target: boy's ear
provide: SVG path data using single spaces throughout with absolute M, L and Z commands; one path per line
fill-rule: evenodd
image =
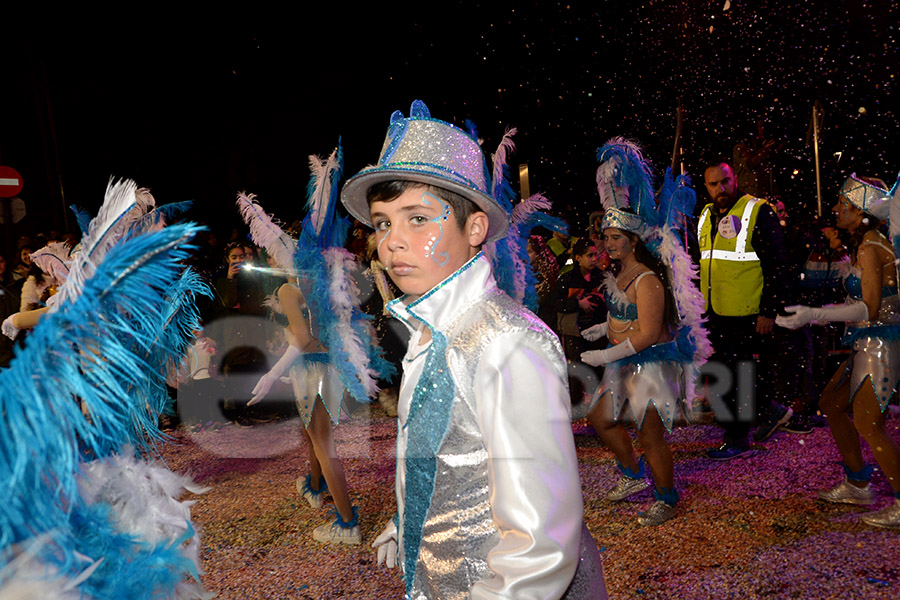
M 487 214 L 481 211 L 477 211 L 468 216 L 466 227 L 466 232 L 468 236 L 469 245 L 474 248 L 479 247 L 483 244 L 488 232 L 489 224 L 489 220 Z

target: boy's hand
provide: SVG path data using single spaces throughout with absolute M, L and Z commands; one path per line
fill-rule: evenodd
M 398 551 L 397 530 L 393 520 L 390 520 L 382 533 L 373 542 L 372 547 L 377 549 L 377 565 L 385 564 L 389 568 L 394 568 L 398 565 L 397 557 Z

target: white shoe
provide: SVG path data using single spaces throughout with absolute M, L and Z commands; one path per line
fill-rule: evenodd
M 657 526 L 674 517 L 676 513 L 675 507 L 670 505 L 663 501 L 658 500 L 645 512 L 639 513 L 638 518 L 638 523 L 642 526 Z
M 324 494 L 327 490 L 327 485 L 323 477 L 321 480 L 321 488 L 317 492 L 310 487 L 311 476 L 307 476 L 296 479 L 296 489 L 312 508 L 317 509 L 323 507 L 324 498 Z
M 340 521 L 339 515 L 335 521 L 321 525 L 313 530 L 313 537 L 316 541 L 324 543 L 339 543 L 353 545 L 357 545 L 361 543 L 361 533 L 358 524 L 354 524 L 346 527 Z

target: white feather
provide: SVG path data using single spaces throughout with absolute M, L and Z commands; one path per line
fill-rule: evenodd
M 58 286 L 67 280 L 72 257 L 70 256 L 71 250 L 68 245 L 62 242 L 51 242 L 46 246 L 31 254 L 32 261 L 45 273 L 54 278 Z
M 714 351 L 708 338 L 708 332 L 703 326 L 704 298 L 702 292 L 694 282 L 698 276 L 698 269 L 682 246 L 675 234 L 669 229 L 660 229 L 661 241 L 659 253 L 668 270 L 668 274 L 681 326 L 690 328 L 689 336 L 693 342 L 696 349 L 693 361 L 685 374 L 686 384 L 686 396 L 685 401 L 690 415 L 690 404 L 695 395 L 695 386 L 700 367 L 705 363 Z
M 507 242 L 511 257 L 514 262 L 514 276 L 512 297 L 520 303 L 524 301 L 526 293 L 527 282 L 526 278 L 528 266 L 521 258 L 520 249 L 523 242 L 527 242 L 519 232 L 519 228 L 526 222 L 531 215 L 540 210 L 550 210 L 551 204 L 546 198 L 539 194 L 535 194 L 521 202 L 514 207 L 511 220 L 510 232 L 506 236 Z
M 44 534 L 26 542 L 8 547 L 5 551 L 15 557 L 4 565 L 0 572 L 0 600 L 80 600 L 84 598 L 77 586 L 90 576 L 103 561 L 102 557 L 97 562 L 77 554 L 76 558 L 90 562 L 79 575 L 72 579 L 60 576 L 56 568 L 41 561 L 38 555 L 44 545 L 52 543 L 50 534 Z
M 334 247 L 324 251 L 325 260 L 329 270 L 330 294 L 334 314 L 338 317 L 338 327 L 344 349 L 348 355 L 348 360 L 353 366 L 368 396 L 372 397 L 378 392 L 377 381 L 377 373 L 369 367 L 368 353 L 359 336 L 352 327 L 352 319 L 359 295 L 359 290 L 347 273 L 355 272 L 355 257 L 345 249 Z M 375 339 L 374 331 L 370 331 L 370 339 Z M 372 326 L 366 321 L 367 327 Z
M 507 163 L 508 155 L 515 151 L 515 144 L 512 137 L 517 133 L 517 128 L 509 128 L 505 131 L 497 150 L 493 156 L 493 161 L 492 181 L 499 182 L 503 180 L 504 175 L 503 168 Z
M 331 174 L 339 165 L 336 148 L 325 161 L 314 155 L 309 156 L 310 169 L 315 183 L 315 188 L 310 200 L 310 218 L 317 236 L 321 234 L 326 216 L 332 188 Z
M 617 284 L 616 277 L 611 271 L 605 271 L 603 281 L 600 286 L 615 304 L 622 305 L 627 305 L 629 302 L 626 293 L 619 289 Z
M 251 237 L 256 245 L 265 249 L 280 268 L 295 275 L 293 264 L 293 255 L 297 245 L 295 241 L 281 229 L 256 201 L 254 194 L 247 195 L 243 192 L 238 195 L 237 202 L 240 213 L 244 221 L 249 227 Z
M 87 280 L 91 278 L 108 251 L 122 239 L 134 223 L 156 204 L 152 195 L 145 189 L 138 189 L 134 181 L 126 179 L 115 182 L 111 178 L 106 191 L 104 202 L 97 215 L 91 222 L 88 231 L 81 241 L 81 251 L 74 256 L 67 280 L 59 289 L 60 298 L 58 306 L 79 296 Z
M 170 545 L 180 539 L 192 527 L 190 508 L 195 501 L 179 501 L 180 496 L 186 490 L 198 495 L 210 489 L 196 485 L 190 477 L 174 473 L 162 464 L 136 459 L 131 448 L 126 446 L 121 453 L 84 464 L 78 480 L 80 496 L 89 504 L 102 501 L 110 505 L 113 511 L 113 520 L 120 531 L 133 535 L 153 545 L 164 544 Z M 188 541 L 180 546 L 181 553 L 195 564 L 198 573 L 202 573 L 199 554 L 200 550 L 199 536 L 196 532 Z M 214 595 L 203 591 L 199 583 L 185 582 L 178 587 L 178 598 L 210 598 Z

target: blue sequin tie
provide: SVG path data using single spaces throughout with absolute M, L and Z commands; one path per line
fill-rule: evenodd
M 405 583 L 408 594 L 412 589 L 424 524 L 431 504 L 437 467 L 437 452 L 448 430 L 455 392 L 454 382 L 450 374 L 446 359 L 447 339 L 440 332 L 432 331 L 432 340 L 422 373 L 412 397 L 408 419 L 404 427 L 408 429 L 407 455 L 405 459 L 406 481 L 403 539 L 404 547 Z

